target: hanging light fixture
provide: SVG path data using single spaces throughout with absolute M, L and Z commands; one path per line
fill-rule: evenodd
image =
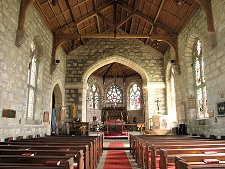
M 155 40 L 152 41 L 152 46 L 156 48 L 160 47 L 159 46 L 159 41 Z
M 58 4 L 58 0 L 52 0 L 52 5 L 55 6 Z
M 175 0 L 176 5 L 179 7 L 181 6 L 184 0 Z

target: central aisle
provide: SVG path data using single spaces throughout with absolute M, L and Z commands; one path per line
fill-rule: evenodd
M 109 150 L 104 150 L 99 162 L 97 169 L 139 169 L 139 167 L 137 165 L 137 164 L 130 154 L 129 150 L 118 150 L 118 147 L 125 147 L 129 148 L 129 143 L 127 139 L 104 139 L 103 144 L 103 146 L 104 148 L 115 147 L 115 149 Z

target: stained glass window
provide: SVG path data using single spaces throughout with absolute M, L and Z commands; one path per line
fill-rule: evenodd
M 138 83 L 137 85 L 136 83 L 132 85 L 129 92 L 130 92 L 130 110 L 138 110 L 141 108 L 140 104 L 141 106 L 140 101 L 140 95 L 141 97 L 140 86 L 139 88 Z
M 196 86 L 197 102 L 198 116 L 201 120 L 203 118 L 207 118 L 209 117 L 208 114 L 207 97 L 207 92 L 205 82 L 204 65 L 204 63 L 202 51 L 202 45 L 200 41 L 201 40 L 197 40 L 196 44 L 195 42 L 194 54 L 194 58 L 195 66 L 194 64 L 195 72 L 195 82 Z
M 123 101 L 123 95 L 122 91 L 119 86 L 115 85 L 111 86 L 108 90 L 106 96 L 107 98 L 106 102 L 109 103 L 122 103 Z
M 99 109 L 99 92 L 97 86 L 94 84 L 93 84 L 89 87 L 88 102 L 88 107 L 90 108 Z
M 36 90 L 37 74 L 37 64 L 35 50 L 35 46 L 32 42 L 31 46 L 32 56 L 31 62 L 29 63 L 28 74 L 27 82 L 28 84 L 27 91 L 28 95 L 27 100 L 27 111 L 26 118 L 29 119 L 33 119 L 34 115 L 35 107 L 35 98 Z

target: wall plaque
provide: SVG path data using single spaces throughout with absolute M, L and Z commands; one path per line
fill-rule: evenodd
M 45 111 L 43 115 L 43 122 L 48 122 L 49 120 L 49 112 Z
M 219 102 L 221 103 L 217 103 L 218 115 L 219 116 L 225 116 L 225 102 Z
M 16 114 L 16 110 L 8 109 L 3 109 L 2 112 L 2 117 L 9 118 L 15 118 Z
M 209 113 L 209 117 L 214 117 L 214 111 L 212 110 L 210 111 L 209 111 L 208 115 Z
M 194 108 L 192 109 L 196 108 L 196 102 L 195 97 L 189 97 L 188 100 L 188 108 Z

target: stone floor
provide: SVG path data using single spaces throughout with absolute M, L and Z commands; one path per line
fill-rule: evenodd
M 129 147 L 129 140 L 127 139 L 104 139 L 103 142 L 103 147 L 107 147 L 110 142 L 116 142 L 114 141 L 123 142 L 125 147 Z M 135 161 L 132 157 L 129 150 L 127 150 L 125 151 L 128 158 L 132 167 L 132 169 L 140 169 Z M 107 150 L 103 150 L 103 153 L 98 164 L 97 169 L 103 169 L 106 156 L 108 151 Z M 89 135 L 94 135 L 101 134 L 103 133 L 97 133 L 93 132 Z M 133 132 L 130 134 L 141 134 L 138 132 Z

